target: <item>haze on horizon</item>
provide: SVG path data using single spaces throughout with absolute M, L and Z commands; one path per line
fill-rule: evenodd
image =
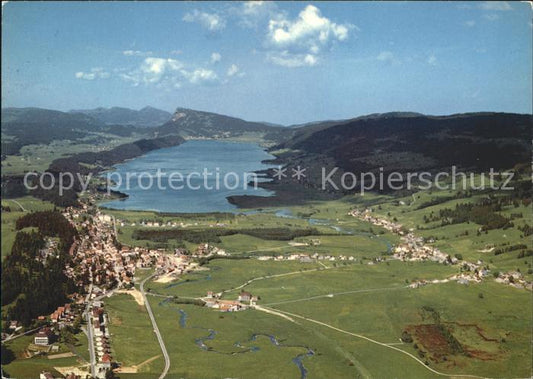
M 31 106 L 63 110 L 118 106 L 137 109 L 149 105 L 172 112 L 178 106 L 225 114 L 251 120 L 290 124 L 319 120 L 350 118 L 358 115 L 394 111 L 410 111 L 436 115 L 480 111 L 532 113 L 532 41 L 531 6 L 527 3 L 493 2 L 315 2 L 311 3 L 233 2 L 68 2 L 14 3 L 3 3 L 2 44 L 2 106 Z

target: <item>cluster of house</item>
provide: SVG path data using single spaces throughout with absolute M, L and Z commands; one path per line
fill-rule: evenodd
M 76 316 L 76 312 L 74 312 L 72 308 L 72 304 L 67 303 L 63 306 L 59 306 L 50 316 L 50 322 L 58 324 L 60 329 L 63 325 L 68 325 L 72 323 Z M 43 319 L 43 316 L 40 316 L 39 319 Z
M 457 281 L 457 283 L 467 285 L 471 283 L 480 283 L 484 277 L 488 275 L 488 270 L 484 269 L 477 269 L 473 271 L 464 271 L 460 273 L 445 279 L 426 280 L 422 279 L 422 280 L 413 281 L 409 286 L 411 288 L 418 288 L 429 284 L 446 283 L 452 281 Z
M 499 273 L 498 277 L 495 280 L 500 283 L 506 284 L 512 286 L 516 288 L 524 288 L 529 290 L 533 290 L 533 284 L 525 279 L 521 273 L 517 271 L 510 271 L 512 272 Z
M 87 205 L 83 204 L 80 210 L 70 207 L 64 210 L 64 216 L 80 228 L 85 231 L 82 241 L 72 249 L 72 262 L 66 266 L 65 273 L 76 280 L 79 285 L 88 285 L 88 278 L 93 278 L 94 285 L 107 289 L 114 288 L 129 288 L 133 285 L 132 281 L 136 268 L 155 267 L 160 273 L 171 272 L 182 269 L 183 259 L 178 260 L 161 249 L 150 249 L 139 247 L 132 248 L 118 245 L 116 242 L 114 221 L 111 216 L 102 214 L 96 209 L 93 215 L 89 214 Z
M 387 220 L 387 219 L 374 215 L 371 208 L 367 208 L 362 211 L 355 209 L 350 212 L 352 216 L 380 227 L 400 236 L 401 243 L 394 247 L 392 250 L 394 257 L 401 260 L 418 261 L 427 260 L 436 261 L 442 263 L 457 263 L 457 259 L 451 257 L 437 248 L 426 243 L 423 237 L 416 236 L 413 232 L 413 229 L 406 231 L 401 224 Z
M 407 233 L 401 225 L 376 216 L 372 214 L 372 209 L 368 208 L 362 211 L 356 209 L 351 211 L 350 215 L 386 229 L 401 236 L 401 243 L 393 248 L 393 254 L 395 258 L 412 261 L 429 260 L 447 264 L 457 264 L 461 262 L 462 272 L 449 278 L 451 280 L 455 280 L 459 283 L 466 284 L 470 282 L 479 282 L 489 275 L 489 270 L 483 266 L 483 261 L 478 261 L 475 263 L 464 261 L 460 261 L 456 258 L 449 255 L 430 245 L 426 244 L 424 238 L 415 235 L 412 228 Z M 518 272 L 509 272 L 507 273 L 500 273 L 496 280 L 498 282 L 510 285 L 518 288 L 533 289 L 533 284 L 523 278 L 522 274 Z M 420 286 L 416 282 L 414 286 Z M 435 242 L 430 239 L 430 243 Z
M 83 205 L 82 209 L 68 208 L 63 213 L 66 218 L 79 227 L 85 232 L 81 241 L 72 252 L 72 263 L 66 266 L 65 273 L 75 279 L 79 285 L 86 285 L 89 277 L 93 277 L 93 284 L 105 287 L 119 287 L 128 286 L 132 279 L 136 264 L 135 253 L 119 249 L 115 241 L 113 225 L 110 217 L 98 213 L 93 217 L 87 213 L 86 205 Z M 76 222 L 82 214 L 86 215 L 81 222 Z
M 111 368 L 112 359 L 110 353 L 110 348 L 109 341 L 110 335 L 107 326 L 109 322 L 108 317 L 104 309 L 103 303 L 99 301 L 94 301 L 91 311 L 91 322 L 94 334 L 94 343 L 99 369 L 107 370 Z
M 231 255 L 227 253 L 226 252 L 226 251 L 215 246 L 207 243 L 203 243 L 199 245 L 195 251 L 191 256 L 195 258 L 208 257 L 213 255 L 226 256 Z
M 401 235 L 405 235 L 405 232 L 402 225 L 398 223 L 390 221 L 384 218 L 381 218 L 377 216 L 373 215 L 371 208 L 367 208 L 363 210 L 353 209 L 350 213 L 352 216 L 362 220 L 374 224 L 372 225 L 380 226 L 391 232 Z
M 406 234 L 405 234 L 400 238 L 401 242 L 396 246 L 392 250 L 394 257 L 401 260 L 418 261 L 429 260 L 441 263 L 449 263 L 454 264 L 459 263 L 457 259 L 448 255 L 437 248 L 428 244 L 426 244 L 424 238 L 417 236 L 410 231 Z
M 175 228 L 177 227 L 186 228 L 190 226 L 198 226 L 197 222 L 189 224 L 181 222 L 178 223 L 169 221 L 165 223 L 161 222 L 141 220 L 138 224 L 139 226 L 148 227 L 153 227 L 157 228 L 161 227 L 170 228 Z M 133 227 L 138 225 L 134 222 L 129 222 L 124 220 L 116 219 L 116 223 L 122 227 L 127 226 L 131 226 Z M 211 224 L 210 227 L 217 226 L 223 226 L 226 224 Z
M 335 256 L 327 254 L 326 255 L 317 253 L 312 254 L 298 253 L 294 253 L 287 255 L 268 255 L 260 256 L 256 259 L 263 261 L 273 260 L 276 261 L 285 261 L 283 260 L 292 261 L 298 261 L 301 263 L 310 263 L 316 261 L 354 261 L 357 259 L 352 256 L 345 256 L 343 255 Z
M 237 299 L 238 300 L 224 300 L 220 298 L 223 293 L 218 293 L 216 294 L 209 290 L 206 297 L 202 299 L 205 303 L 205 307 L 216 309 L 222 312 L 233 312 L 248 309 L 246 308 L 255 306 L 258 300 L 258 297 L 253 295 L 249 292 L 245 291 L 241 291 Z
M 42 321 L 49 320 L 49 326 L 42 327 L 34 336 L 34 344 L 40 346 L 47 346 L 55 342 L 54 328 L 60 330 L 66 326 L 71 326 L 76 318 L 80 315 L 78 311 L 71 303 L 67 303 L 63 306 L 60 306 L 53 312 L 48 317 L 44 316 L 39 316 L 37 320 Z

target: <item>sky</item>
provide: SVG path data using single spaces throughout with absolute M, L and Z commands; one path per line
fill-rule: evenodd
M 407 111 L 438 115 L 477 111 L 532 112 L 532 12 L 530 3 L 498 2 L 256 2 L 30 2 L 2 3 L 2 107 L 37 107 L 63 110 L 118 106 L 139 109 L 148 105 L 172 112 L 178 107 L 209 111 L 256 121 L 265 121 L 286 125 L 320 120 L 349 118 L 372 113 Z

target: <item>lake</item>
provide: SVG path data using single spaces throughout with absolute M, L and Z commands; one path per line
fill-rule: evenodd
M 256 144 L 211 140 L 190 140 L 178 146 L 156 150 L 118 165 L 105 175 L 117 184 L 112 188 L 128 195 L 128 198 L 107 202 L 100 205 L 108 208 L 126 210 L 149 210 L 161 212 L 198 213 L 235 211 L 237 207 L 229 203 L 225 197 L 239 195 L 272 196 L 273 192 L 246 184 L 255 179 L 253 172 L 276 166 L 260 163 L 266 159 L 275 158 Z M 265 180 L 258 177 L 257 182 Z

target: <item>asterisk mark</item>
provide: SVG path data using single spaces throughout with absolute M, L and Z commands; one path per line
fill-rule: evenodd
M 274 168 L 273 170 L 274 172 L 273 176 L 279 180 L 280 182 L 281 180 L 281 179 L 287 176 L 286 171 L 288 170 L 285 168 L 280 167 L 282 166 L 278 166 L 278 168 Z
M 307 176 L 303 173 L 306 171 L 306 168 L 302 168 L 299 166 L 296 167 L 298 168 L 292 168 L 293 173 L 292 176 L 292 177 L 297 179 L 298 180 L 302 179 L 300 178 L 304 178 Z

